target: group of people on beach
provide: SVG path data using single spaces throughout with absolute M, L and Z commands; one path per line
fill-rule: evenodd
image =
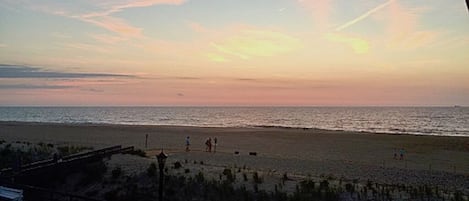
M 205 142 L 206 147 L 205 151 L 208 152 L 212 152 L 212 146 L 214 154 L 216 152 L 217 144 L 218 146 L 217 141 L 218 141 L 216 137 L 213 140 L 213 144 L 212 142 L 212 138 L 209 137 Z M 187 136 L 186 139 L 186 152 L 189 152 L 190 150 L 190 136 Z
M 405 151 L 402 147 L 399 151 L 399 159 L 398 156 L 397 151 L 395 148 L 394 155 L 394 159 L 397 160 L 397 159 L 401 160 L 405 159 L 404 158 Z
M 212 145 L 214 149 L 213 150 L 215 153 L 216 151 L 217 144 L 217 140 L 216 136 L 213 140 L 213 145 L 212 143 L 212 139 L 209 137 L 205 142 L 206 148 L 206 152 L 212 152 Z

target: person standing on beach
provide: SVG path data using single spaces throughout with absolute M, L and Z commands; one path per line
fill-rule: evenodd
M 206 139 L 205 143 L 206 147 L 205 151 L 208 152 L 209 148 L 209 139 Z
M 212 145 L 212 141 L 211 138 L 209 138 L 207 139 L 205 145 L 206 143 L 206 150 L 207 152 L 211 152 Z
M 214 141 L 214 153 L 216 153 L 217 143 L 217 139 L 215 136 Z
M 400 160 L 403 160 L 404 158 L 405 151 L 402 147 L 400 150 Z
M 188 135 L 186 138 L 186 152 L 189 152 L 191 150 L 189 149 L 190 143 L 190 138 Z

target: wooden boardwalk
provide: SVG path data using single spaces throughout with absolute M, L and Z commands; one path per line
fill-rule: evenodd
M 114 146 L 96 150 L 71 155 L 58 159 L 48 159 L 27 164 L 23 165 L 19 168 L 5 168 L 0 171 L 0 178 L 11 177 L 16 177 L 20 176 L 33 175 L 38 172 L 52 168 L 65 168 L 86 163 L 89 162 L 99 160 L 105 157 L 108 157 L 114 154 L 122 153 L 126 153 L 130 152 L 134 150 L 133 146 L 123 148 L 120 144 L 116 146 Z
M 25 198 L 29 197 L 40 198 L 34 200 L 66 200 L 99 201 L 95 199 L 69 193 L 54 191 L 39 187 L 28 185 L 26 181 L 46 175 L 54 174 L 56 172 L 66 172 L 76 170 L 87 164 L 101 160 L 106 157 L 110 157 L 114 154 L 127 153 L 134 151 L 134 146 L 127 147 L 123 147 L 120 145 L 110 147 L 71 155 L 58 159 L 49 159 L 35 162 L 23 165 L 19 168 L 5 168 L 0 171 L 0 186 L 6 186 L 24 190 L 25 194 Z

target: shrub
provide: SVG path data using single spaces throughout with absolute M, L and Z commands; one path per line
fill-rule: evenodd
M 75 154 L 86 150 L 90 150 L 94 149 L 92 147 L 80 146 L 58 146 L 57 149 L 60 155 L 65 156 Z M 39 146 L 47 146 L 43 143 L 40 143 L 37 145 L 42 144 Z
M 100 190 L 91 190 L 93 191 L 89 191 L 85 193 L 86 196 L 91 197 L 98 195 L 99 191 Z
M 324 180 L 320 182 L 320 189 L 328 189 L 329 188 L 329 184 L 328 180 Z
M 245 173 L 243 173 L 243 177 L 244 181 L 248 181 L 247 174 Z
M 287 180 L 289 180 L 287 173 L 286 172 L 284 173 L 282 178 L 283 182 Z
M 111 190 L 105 193 L 104 196 L 105 200 L 112 201 L 116 200 L 118 197 L 118 190 L 116 189 L 112 190 Z
M 82 170 L 83 170 L 84 176 L 82 180 L 78 183 L 82 186 L 84 186 L 102 178 L 107 169 L 106 165 L 102 161 L 98 161 L 100 162 L 94 163 L 86 164 Z
M 223 175 L 225 175 L 227 179 L 228 183 L 229 181 L 230 183 L 235 181 L 235 179 L 233 175 L 231 170 L 227 168 L 225 168 L 223 172 Z
M 182 166 L 180 162 L 178 161 L 174 163 L 174 168 L 177 169 L 181 168 Z
M 345 187 L 347 191 L 348 192 L 353 193 L 354 191 L 354 186 L 352 184 L 348 183 L 345 185 Z
M 257 171 L 255 173 L 254 171 L 253 178 L 254 183 L 259 184 L 263 182 L 262 178 L 260 177 Z
M 195 177 L 196 181 L 200 183 L 204 182 L 205 181 L 204 174 L 201 172 L 199 172 Z
M 133 155 L 139 156 L 142 157 L 146 157 L 146 152 L 144 152 L 144 151 L 140 149 L 135 149 L 137 150 L 133 150 L 129 152 L 128 153 L 128 154 Z
M 121 177 L 122 171 L 123 170 L 119 167 L 117 167 L 113 169 L 111 173 L 113 179 L 117 179 L 120 175 Z
M 156 175 L 157 168 L 155 163 L 151 163 L 147 170 L 147 172 L 148 176 L 153 177 Z

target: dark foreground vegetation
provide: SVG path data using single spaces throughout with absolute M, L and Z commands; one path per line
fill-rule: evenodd
M 430 200 L 467 201 L 469 196 L 459 191 L 453 191 L 432 186 L 398 185 L 379 184 L 371 181 L 362 184 L 357 180 L 349 180 L 326 177 L 320 179 L 306 178 L 298 182 L 293 190 L 285 190 L 285 182 L 292 181 L 286 172 L 270 190 L 264 190 L 258 187 L 265 182 L 261 173 L 255 172 L 242 173 L 240 169 L 226 168 L 219 172 L 219 177 L 204 175 L 203 171 L 192 173 L 190 169 L 184 167 L 184 163 L 177 162 L 166 166 L 163 189 L 165 200 L 176 201 L 274 201 L 296 201 L 317 200 L 321 201 L 338 200 Z M 150 201 L 158 200 L 159 179 L 159 171 L 157 164 L 151 163 L 145 171 L 136 175 L 126 173 L 123 167 L 108 167 L 104 161 L 100 161 L 82 165 L 81 168 L 65 174 L 58 174 L 42 175 L 29 183 L 43 188 L 61 192 L 72 192 L 77 195 L 98 200 L 117 201 Z M 31 161 L 48 158 L 57 151 L 65 155 L 89 149 L 84 147 L 75 147 L 61 148 L 42 143 L 28 145 L 29 148 L 18 148 L 18 142 L 11 146 L 2 141 L 0 147 L 1 161 L 3 166 L 14 163 L 14 159 L 20 156 L 26 161 Z M 48 200 L 50 195 L 25 193 L 25 200 Z M 131 153 L 137 156 L 145 157 L 145 153 L 141 150 Z M 180 174 L 170 174 L 172 169 L 185 170 Z M 69 200 L 68 197 L 57 197 L 53 200 Z
M 52 158 L 55 153 L 59 157 L 66 156 L 93 149 L 92 147 L 83 146 L 65 145 L 57 145 L 49 143 L 45 143 L 41 142 L 34 144 L 34 143 L 18 141 L 10 143 L 0 139 L 0 169 L 18 166 L 22 164 L 26 164 L 34 162 Z
M 271 191 L 259 190 L 258 186 L 263 181 L 256 181 L 255 176 L 246 178 L 253 185 L 239 185 L 231 175 L 235 174 L 229 169 L 225 169 L 221 174 L 221 179 L 208 179 L 201 171 L 193 176 L 187 175 L 169 175 L 164 178 L 164 194 L 165 200 L 182 201 L 188 200 L 213 201 L 223 200 L 230 201 L 280 201 L 333 200 L 441 200 L 460 201 L 467 200 L 467 195 L 463 195 L 462 192 L 451 192 L 433 187 L 423 186 L 391 185 L 378 184 L 369 181 L 364 185 L 354 182 L 345 182 L 327 179 L 318 180 L 306 179 L 298 183 L 294 191 L 288 193 L 282 189 L 282 180 Z M 69 191 L 82 192 L 84 196 L 111 201 L 129 201 L 138 200 L 143 201 L 157 200 L 159 183 L 157 164 L 151 164 L 146 172 L 133 176 L 126 175 L 119 166 L 109 170 L 102 161 L 85 167 L 79 177 L 73 176 L 73 178 L 80 178 L 72 182 L 64 180 L 58 181 L 55 185 L 59 186 L 68 185 Z

